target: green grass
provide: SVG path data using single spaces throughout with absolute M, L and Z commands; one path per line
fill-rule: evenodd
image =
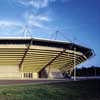
M 24 85 L 20 85 L 4 86 L 0 86 L 0 100 L 100 100 L 100 80 L 88 80 L 86 81 L 80 81 L 70 82 L 62 83 L 46 84 L 38 84 Z

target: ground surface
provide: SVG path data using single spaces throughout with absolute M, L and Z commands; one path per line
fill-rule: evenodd
M 57 82 L 55 83 L 60 82 L 65 82 L 70 80 L 60 79 L 53 80 L 49 79 L 39 79 L 37 80 L 0 80 L 0 85 L 8 85 L 21 84 L 37 84 L 50 83 L 54 83 Z
M 100 80 L 85 80 L 83 81 L 75 81 L 74 83 L 74 81 L 53 83 L 39 84 L 34 84 L 22 85 L 18 84 L 16 85 L 12 85 L 0 86 L 0 100 L 100 100 Z

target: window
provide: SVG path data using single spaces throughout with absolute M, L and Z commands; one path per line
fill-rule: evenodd
M 24 78 L 32 78 L 33 77 L 32 72 L 25 72 L 24 74 Z

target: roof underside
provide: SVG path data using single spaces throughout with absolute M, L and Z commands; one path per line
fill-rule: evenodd
M 77 65 L 83 62 L 89 58 L 93 55 L 93 53 L 91 49 L 80 46 L 73 43 L 63 42 L 55 41 L 51 41 L 35 39 L 0 39 L 0 65 L 19 65 L 23 66 L 23 69 L 25 72 L 30 71 L 34 72 L 38 72 L 44 68 L 49 66 L 50 64 L 53 68 L 57 68 L 61 70 L 62 71 L 69 70 L 73 68 L 74 64 L 74 59 L 76 59 L 76 64 L 74 65 Z

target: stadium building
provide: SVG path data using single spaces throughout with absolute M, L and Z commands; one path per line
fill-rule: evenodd
M 38 39 L 28 38 L 7 38 L 1 38 L 0 41 L 0 79 L 29 79 L 48 78 L 62 78 L 64 77 L 62 73 L 66 73 L 65 72 L 70 74 L 73 69 L 76 65 L 80 64 L 88 59 L 93 56 L 93 52 L 92 49 L 81 46 L 73 43 L 60 41 L 55 41 Z

